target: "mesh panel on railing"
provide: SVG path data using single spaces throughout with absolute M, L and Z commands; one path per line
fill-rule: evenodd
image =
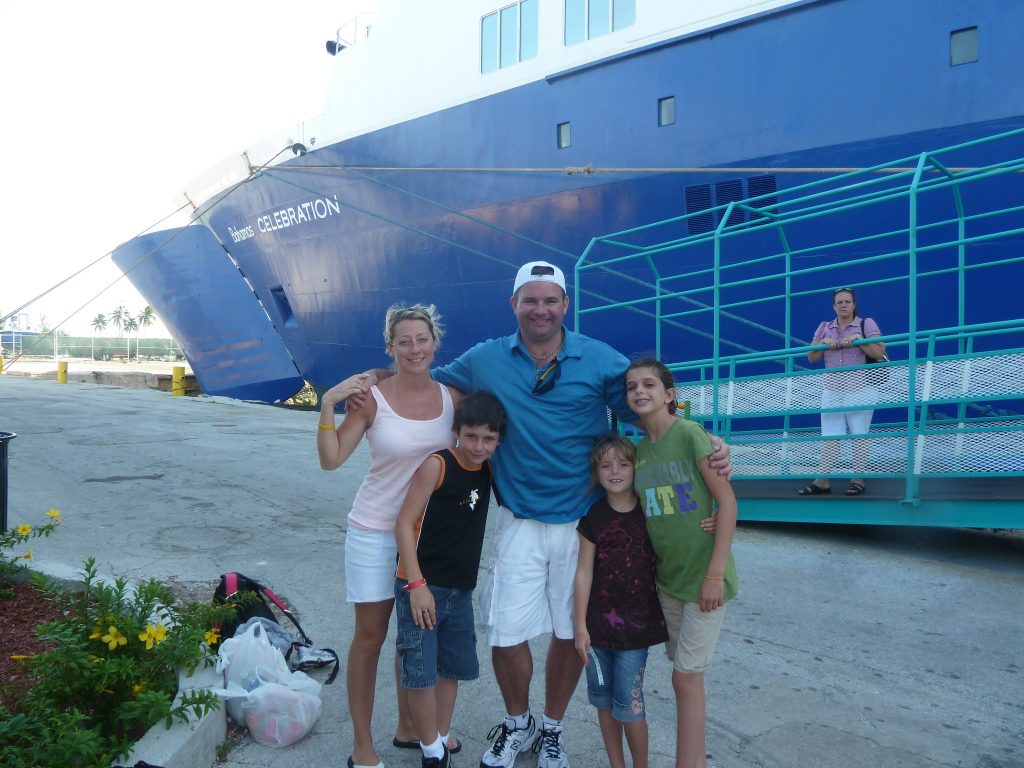
M 873 428 L 867 437 L 848 437 L 826 440 L 812 433 L 789 434 L 782 443 L 783 434 L 747 434 L 731 437 L 732 453 L 735 474 L 740 477 L 834 476 L 906 474 L 907 470 L 907 439 L 903 428 Z M 983 473 L 1017 475 L 1024 473 L 1024 424 L 1009 420 L 962 425 L 955 423 L 931 425 L 924 434 L 914 437 L 914 474 L 942 476 Z M 822 470 L 831 462 L 832 469 L 826 473 Z M 830 459 L 823 463 L 823 455 Z
M 720 382 L 717 410 L 720 415 L 739 417 L 769 416 L 819 411 L 822 406 L 822 395 L 825 388 L 844 392 L 844 405 L 848 408 L 873 408 L 906 404 L 909 385 L 909 363 L 894 362 L 868 368 L 797 373 L 792 376 Z M 915 388 L 918 402 L 928 402 L 986 398 L 1012 398 L 1024 396 L 1024 353 L 1013 353 L 917 364 Z M 711 419 L 714 413 L 713 388 L 711 384 L 681 385 L 676 389 L 679 402 L 690 401 L 692 418 L 698 420 Z
M 907 445 L 904 430 L 895 428 L 876 429 L 867 437 L 823 440 L 818 434 L 804 433 L 784 435 L 780 433 L 755 435 L 751 434 L 731 438 L 732 454 L 735 475 L 742 477 L 800 477 L 830 475 L 846 476 L 859 475 L 901 474 L 906 472 Z M 823 454 L 830 450 L 828 465 L 823 465 Z M 832 466 L 828 472 L 823 471 L 824 466 Z
M 900 427 L 873 427 L 868 436 L 824 439 L 812 430 L 783 433 L 735 433 L 731 439 L 737 476 L 774 477 L 784 476 L 904 474 L 908 471 L 907 429 Z M 859 369 L 804 372 L 791 376 L 721 382 L 717 412 L 732 419 L 778 417 L 791 414 L 820 412 L 825 388 L 842 394 L 842 410 L 871 409 L 906 406 L 909 383 L 909 364 L 896 362 L 886 365 Z M 1008 420 L 976 420 L 966 424 L 931 421 L 911 429 L 914 448 L 909 469 L 916 474 L 946 475 L 968 473 L 1024 474 L 1024 422 Z M 915 385 L 918 404 L 952 403 L 982 399 L 1014 399 L 1024 397 L 1024 353 L 1010 353 L 919 363 Z M 678 390 L 679 402 L 690 401 L 692 419 L 699 421 L 713 419 L 714 409 L 712 385 L 681 385 Z

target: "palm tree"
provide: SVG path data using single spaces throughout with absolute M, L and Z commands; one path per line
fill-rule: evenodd
M 106 316 L 102 313 L 95 316 L 90 323 L 93 329 L 94 333 L 91 340 L 92 344 L 92 359 L 95 360 L 95 334 L 104 331 L 108 322 Z
M 156 320 L 155 311 L 151 305 L 146 305 L 139 315 L 137 320 L 140 330 L 145 329 L 154 324 Z M 139 341 L 137 338 L 137 357 L 139 352 Z
M 141 328 L 147 328 L 153 324 L 156 319 L 155 310 L 151 305 L 147 305 L 142 311 L 137 318 Z
M 128 355 L 129 360 L 131 359 L 130 348 L 130 334 L 139 330 L 139 322 L 133 317 L 129 315 L 123 321 L 124 330 L 128 333 L 127 341 Z M 136 360 L 138 356 L 138 341 L 137 343 Z
M 109 316 L 109 321 L 118 331 L 119 338 L 122 334 L 122 329 L 124 328 L 126 320 L 130 317 L 126 309 L 123 305 L 119 305 Z

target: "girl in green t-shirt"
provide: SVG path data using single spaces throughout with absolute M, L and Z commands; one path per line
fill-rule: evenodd
M 703 672 L 710 666 L 722 623 L 725 602 L 737 595 L 738 583 L 730 550 L 737 520 L 737 503 L 728 479 L 710 467 L 708 459 L 713 450 L 708 435 L 699 424 L 676 416 L 676 392 L 671 372 L 660 362 L 652 358 L 632 362 L 625 376 L 627 403 L 640 418 L 646 437 L 637 444 L 634 485 L 644 510 L 646 525 L 657 557 L 655 577 L 669 635 L 667 652 L 673 663 L 673 684 L 677 707 L 676 768 L 702 768 L 706 766 L 705 739 L 706 701 Z M 713 538 L 701 532 L 700 521 L 711 514 L 713 501 L 718 508 L 716 533 Z

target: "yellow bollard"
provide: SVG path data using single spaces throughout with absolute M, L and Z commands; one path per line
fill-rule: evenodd
M 174 366 L 172 370 L 172 396 L 183 396 L 185 393 L 184 378 L 184 366 Z
M 62 384 L 66 384 L 68 380 L 67 371 L 68 365 L 67 361 L 58 361 L 57 366 L 57 383 Z

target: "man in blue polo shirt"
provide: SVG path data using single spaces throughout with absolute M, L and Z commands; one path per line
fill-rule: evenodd
M 568 762 L 561 738 L 562 720 L 582 669 L 573 641 L 572 598 L 578 548 L 576 525 L 597 497 L 590 483 L 589 456 L 595 441 L 609 430 L 607 409 L 626 422 L 636 418 L 626 405 L 623 379 L 629 360 L 606 344 L 566 329 L 563 324 L 569 304 L 561 269 L 540 261 L 524 264 L 516 275 L 511 303 L 520 328 L 512 335 L 479 343 L 448 365 L 433 370 L 435 380 L 463 391 L 487 390 L 497 396 L 509 414 L 506 439 L 494 458 L 496 482 L 503 504 L 498 510 L 489 576 L 480 591 L 481 616 L 487 626 L 494 670 L 508 714 L 489 734 L 494 741 L 481 760 L 482 768 L 512 766 L 517 755 L 541 739 L 538 768 L 567 768 Z M 545 709 L 539 729 L 528 707 L 533 665 L 528 639 L 552 632 L 545 670 Z

